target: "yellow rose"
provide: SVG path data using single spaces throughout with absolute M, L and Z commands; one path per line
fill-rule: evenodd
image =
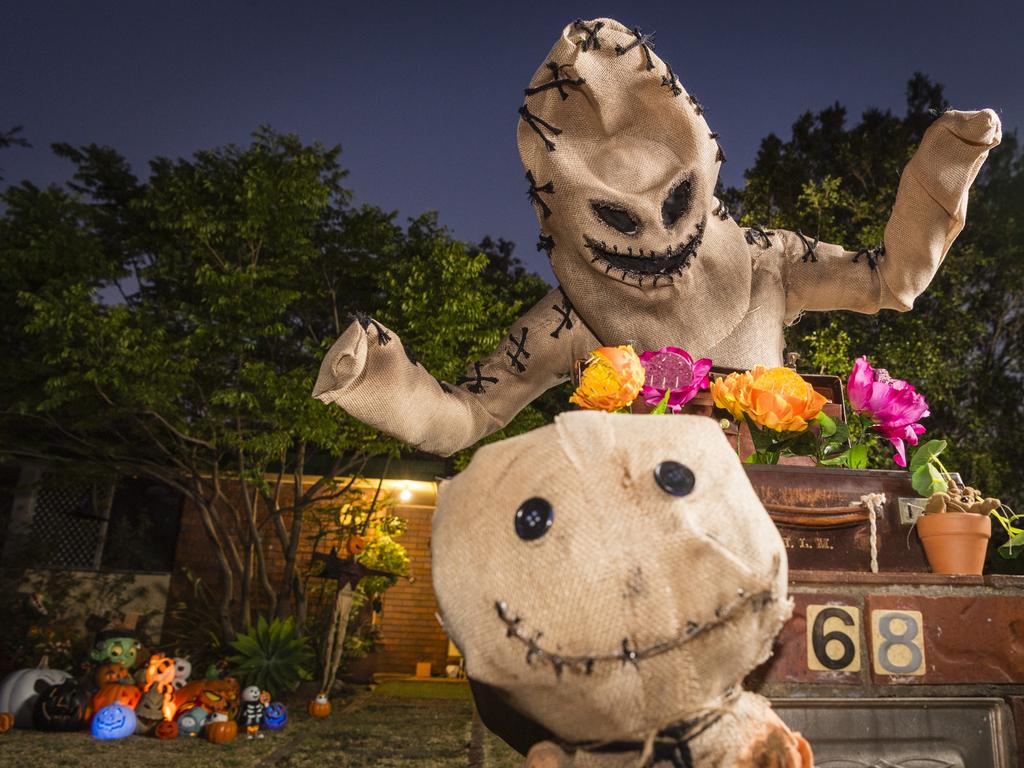
M 725 379 L 717 378 L 710 388 L 716 405 L 727 410 L 738 420 L 745 417 L 758 426 L 778 431 L 803 431 L 819 413 L 827 400 L 797 373 L 791 369 L 782 367 L 770 368 L 756 366 L 752 371 L 741 374 L 731 374 Z
M 617 347 L 601 347 L 593 351 L 581 375 L 579 385 L 570 398 L 570 402 L 591 410 L 615 411 L 630 405 L 638 395 L 644 383 L 645 371 L 639 358 L 629 344 Z

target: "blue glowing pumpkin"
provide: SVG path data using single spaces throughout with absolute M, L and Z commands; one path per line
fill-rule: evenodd
M 122 704 L 115 703 L 104 707 L 95 713 L 92 720 L 91 729 L 92 736 L 98 739 L 107 740 L 124 738 L 133 734 L 136 727 L 136 715 L 132 709 Z
M 284 704 L 280 702 L 272 702 L 266 705 L 263 713 L 262 726 L 265 730 L 274 731 L 281 730 L 286 726 L 288 719 L 287 710 Z

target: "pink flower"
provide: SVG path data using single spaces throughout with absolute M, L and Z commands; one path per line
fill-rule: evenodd
M 673 347 L 665 347 L 655 352 L 646 352 L 640 355 L 640 360 L 645 370 L 645 380 L 640 395 L 647 404 L 656 405 L 662 400 L 666 391 L 670 391 L 667 408 L 678 413 L 686 403 L 693 399 L 700 390 L 709 388 L 708 374 L 713 363 L 709 358 L 703 358 L 695 362 L 689 353 L 681 349 Z
M 848 397 L 854 411 L 866 414 L 876 422 L 874 428 L 891 442 L 897 451 L 892 460 L 899 466 L 906 467 L 906 454 L 904 440 L 914 446 L 918 444 L 918 437 L 927 430 L 917 421 L 930 415 L 924 396 L 916 392 L 914 386 L 903 380 L 894 379 L 883 369 L 874 369 L 863 355 L 855 363 L 847 384 Z

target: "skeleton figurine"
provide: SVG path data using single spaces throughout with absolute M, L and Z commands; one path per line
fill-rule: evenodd
M 245 727 L 248 739 L 263 738 L 260 727 L 265 707 L 260 688 L 253 685 L 245 688 L 241 693 L 242 706 L 239 712 L 239 719 Z
M 752 488 L 717 422 L 705 417 L 606 414 L 586 411 L 561 414 L 551 426 L 479 448 L 467 470 L 441 485 L 432 533 L 433 580 L 445 628 L 464 656 L 467 675 L 527 719 L 518 722 L 491 701 L 477 699 L 483 720 L 528 756 L 527 766 L 602 768 L 646 766 L 811 768 L 810 747 L 779 720 L 765 699 L 741 689 L 742 679 L 771 653 L 773 639 L 792 611 L 787 593 L 787 561 L 782 539 Z M 546 740 L 521 738 L 531 725 L 547 730 Z
M 934 121 L 902 175 L 882 248 L 856 253 L 799 232 L 739 227 L 713 193 L 723 153 L 698 101 L 684 90 L 673 71 L 653 53 L 649 38 L 610 19 L 569 24 L 531 81 L 519 112 L 518 145 L 541 228 L 541 241 L 560 285 L 512 326 L 502 345 L 488 358 L 472 363 L 454 386 L 439 382 L 406 355 L 398 336 L 373 319 L 360 318 L 345 331 L 324 359 L 313 396 L 338 404 L 356 418 L 425 451 L 449 455 L 502 426 L 544 390 L 568 378 L 576 362 L 598 346 L 631 343 L 646 351 L 672 345 L 726 367 L 744 368 L 783 363 L 783 328 L 805 311 L 844 309 L 873 314 L 883 308 L 907 311 L 929 283 L 965 220 L 968 191 L 990 149 L 1000 142 L 1001 125 L 993 111 L 943 113 Z

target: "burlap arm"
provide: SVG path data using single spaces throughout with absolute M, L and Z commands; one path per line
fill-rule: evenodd
M 920 145 L 903 172 L 891 216 L 885 228 L 883 253 L 877 250 L 853 252 L 834 245 L 816 244 L 813 238 L 781 230 L 783 257 L 782 277 L 786 293 L 786 319 L 791 322 L 801 311 L 847 309 L 871 314 L 883 308 L 908 311 L 916 298 L 926 289 L 965 221 L 969 190 L 991 148 L 1001 140 L 1001 122 L 991 109 L 977 112 L 949 111 L 938 117 L 926 132 Z
M 324 360 L 312 395 L 326 403 L 336 403 L 358 420 L 422 450 L 448 456 L 507 424 L 521 409 L 548 388 L 567 379 L 577 358 L 585 358 L 598 343 L 559 289 L 555 289 L 515 323 L 497 350 L 485 359 L 471 363 L 455 385 L 440 382 L 407 355 L 398 336 L 374 320 L 355 321 L 333 345 Z

